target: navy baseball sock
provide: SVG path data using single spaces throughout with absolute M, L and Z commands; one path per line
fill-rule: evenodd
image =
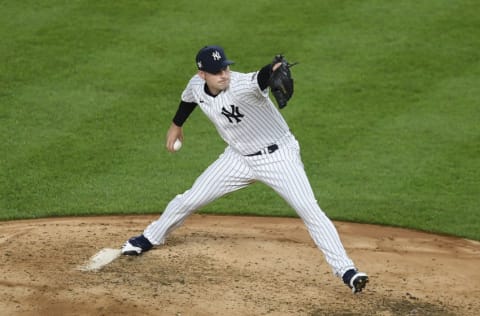
M 147 251 L 151 249 L 153 246 L 149 240 L 145 237 L 142 235 L 135 237 L 131 238 L 129 241 L 133 246 L 140 247 L 143 251 Z
M 344 283 L 348 285 L 350 285 L 350 281 L 353 276 L 357 273 L 357 270 L 355 269 L 350 269 L 343 274 L 342 278 Z

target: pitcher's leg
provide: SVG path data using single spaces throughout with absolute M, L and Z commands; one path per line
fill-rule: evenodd
M 302 219 L 306 226 L 313 240 L 317 246 L 323 253 L 327 262 L 331 267 L 335 275 L 340 277 L 348 270 L 355 268 L 353 261 L 348 256 L 337 231 L 333 223 L 320 208 L 308 183 L 303 173 L 297 173 L 289 184 L 290 187 L 284 190 L 280 189 L 277 191 L 292 207 Z
M 308 200 L 302 201 L 297 198 L 286 195 L 284 197 L 302 219 L 306 226 L 312 238 L 317 246 L 323 253 L 327 262 L 331 267 L 335 275 L 341 278 L 345 272 L 355 268 L 354 262 L 348 256 L 339 236 L 338 232 L 332 222 L 320 208 L 316 200 Z
M 259 180 L 265 183 L 274 189 L 279 195 L 283 197 L 302 219 L 306 226 L 310 235 L 317 246 L 323 253 L 327 262 L 332 268 L 334 274 L 340 277 L 347 271 L 354 268 L 354 264 L 347 254 L 336 229 L 332 222 L 321 209 L 318 204 L 304 169 L 299 153 L 293 148 L 286 148 L 277 152 L 266 158 L 271 161 L 267 164 L 258 164 L 258 167 L 254 168 L 256 174 L 260 175 Z
M 252 174 L 250 168 L 244 164 L 242 159 L 235 153 L 228 149 L 213 164 L 209 166 L 195 182 L 191 188 L 182 194 L 177 195 L 167 206 L 165 210 L 158 220 L 151 223 L 144 231 L 144 236 L 154 245 L 163 244 L 168 235 L 175 229 L 183 224 L 186 218 L 195 211 L 205 205 L 226 194 L 242 188 L 249 184 L 252 178 Z

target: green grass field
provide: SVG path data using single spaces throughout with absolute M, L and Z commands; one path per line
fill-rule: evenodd
M 236 63 L 232 68 L 238 71 L 254 71 L 270 61 L 275 53 L 284 53 L 289 60 L 301 62 L 293 69 L 296 85 L 295 96 L 283 113 L 301 144 L 306 169 L 321 206 L 332 219 L 407 227 L 480 240 L 480 14 L 480 4 L 477 0 L 365 1 L 174 1 L 0 1 L 0 220 L 40 217 L 103 214 L 160 213 L 171 198 L 189 188 L 195 179 L 222 151 L 225 146 L 200 110 L 195 111 L 185 126 L 185 144 L 178 154 L 169 154 L 164 148 L 164 139 L 185 84 L 195 71 L 194 55 L 204 44 L 221 44 Z M 212 213 L 294 216 L 292 210 L 265 185 L 257 184 L 219 200 L 200 211 Z

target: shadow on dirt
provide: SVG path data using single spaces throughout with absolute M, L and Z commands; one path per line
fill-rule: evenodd
M 333 310 L 328 308 L 322 309 L 316 309 L 311 312 L 310 316 L 359 316 L 368 315 L 403 316 L 454 316 L 459 314 L 452 308 L 448 308 L 440 304 L 437 305 L 418 301 L 416 298 L 410 297 L 407 299 L 384 299 L 376 301 L 370 301 L 367 306 L 359 306 L 358 312 L 352 312 L 352 307 L 350 306 L 342 311 L 338 309 Z

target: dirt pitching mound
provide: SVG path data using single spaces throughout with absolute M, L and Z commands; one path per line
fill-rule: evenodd
M 97 272 L 83 272 L 76 268 L 103 248 L 119 248 L 126 239 L 141 232 L 156 216 L 82 217 L 0 222 L 0 315 L 217 315 L 414 315 L 477 315 L 480 308 L 480 242 L 401 229 L 337 222 L 335 224 L 349 254 L 359 267 L 371 276 L 365 292 L 355 295 L 338 279 L 333 276 L 320 251 L 315 247 L 300 219 L 193 215 L 171 236 L 166 244 L 138 257 L 120 257 Z

